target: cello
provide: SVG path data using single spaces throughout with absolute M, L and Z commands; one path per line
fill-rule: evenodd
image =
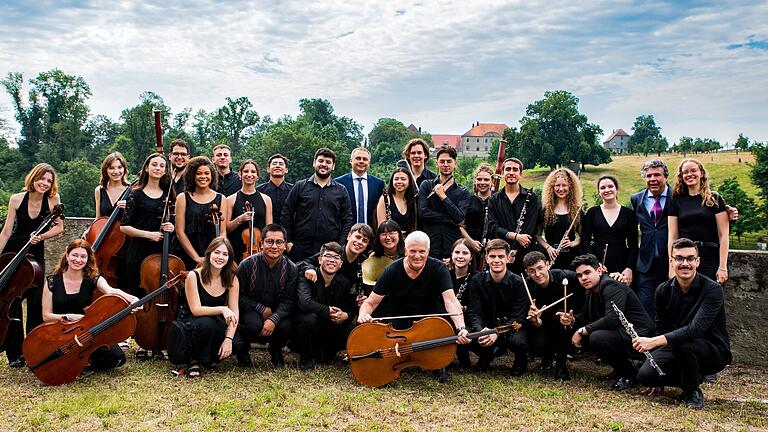
M 11 320 L 19 320 L 19 318 L 9 318 L 9 310 L 14 301 L 21 298 L 25 291 L 32 288 L 41 286 L 43 282 L 45 269 L 27 253 L 32 245 L 30 240 L 16 253 L 5 253 L 0 256 L 0 265 L 3 269 L 0 273 L 0 351 L 4 351 L 7 333 Z M 63 217 L 64 204 L 57 204 L 52 210 L 50 214 L 46 216 L 32 235 L 40 235 L 56 224 L 58 219 Z
M 243 260 L 254 254 L 261 252 L 261 231 L 257 228 L 254 227 L 253 213 L 253 209 L 250 201 L 245 201 L 243 206 L 244 208 L 244 213 L 251 213 L 251 218 L 249 221 L 249 226 L 241 232 L 241 237 L 244 243 L 245 247 L 242 258 Z
M 107 281 L 112 286 L 118 286 L 119 283 L 117 274 L 118 260 L 124 260 L 123 251 L 126 236 L 120 230 L 121 223 L 119 219 L 123 212 L 122 208 L 116 206 L 109 217 L 103 216 L 94 220 L 89 227 L 84 238 L 92 245 L 95 260 L 100 273 Z M 118 199 L 118 201 L 126 200 L 131 190 L 131 186 L 128 186 Z
M 134 309 L 142 306 L 170 289 L 186 277 L 183 273 L 166 282 L 163 286 L 131 305 L 123 298 L 113 293 L 101 296 L 85 309 L 83 318 L 71 322 L 60 320 L 41 324 L 28 335 L 23 344 L 22 350 L 29 368 L 41 382 L 47 385 L 59 385 L 71 382 L 88 366 L 91 354 L 99 347 L 115 344 L 126 339 L 132 335 L 136 327 L 136 318 L 132 313 Z
M 456 357 L 456 343 L 458 336 L 454 334 L 453 327 L 443 318 L 431 316 L 417 321 L 407 330 L 397 330 L 390 324 L 372 322 L 360 324 L 350 334 L 347 340 L 347 356 L 353 376 L 358 383 L 371 387 L 379 387 L 387 384 L 399 377 L 402 370 L 411 367 L 419 367 L 425 370 L 434 370 L 446 367 Z M 491 334 L 500 334 L 514 329 L 514 323 L 468 334 L 467 338 L 472 339 Z

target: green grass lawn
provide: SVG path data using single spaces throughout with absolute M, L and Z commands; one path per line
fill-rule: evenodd
M 598 377 L 609 370 L 585 358 L 572 363 L 573 380 L 563 384 L 536 372 L 519 379 L 510 378 L 508 357 L 490 373 L 455 371 L 451 383 L 440 385 L 428 373 L 409 371 L 400 379 L 381 389 L 371 389 L 356 384 L 345 364 L 321 367 L 310 373 L 299 372 L 295 367 L 272 369 L 265 351 L 255 350 L 255 369 L 242 370 L 229 361 L 197 380 L 171 377 L 166 362 L 137 362 L 131 358 L 125 366 L 113 372 L 82 376 L 71 384 L 58 387 L 43 387 L 29 371 L 8 368 L 3 359 L 0 365 L 0 410 L 4 413 L 0 430 L 45 431 L 81 431 L 104 430 L 122 431 L 319 430 L 502 430 L 563 431 L 628 430 L 768 430 L 768 406 L 763 400 L 768 392 L 767 371 L 732 367 L 721 373 L 718 383 L 705 385 L 706 408 L 701 411 L 687 410 L 673 400 L 679 390 L 669 389 L 664 396 L 648 397 L 635 390 L 624 393 L 609 392 Z

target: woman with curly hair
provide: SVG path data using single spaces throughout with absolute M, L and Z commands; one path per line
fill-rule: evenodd
M 684 159 L 679 166 L 670 204 L 668 222 L 668 249 L 671 253 L 672 244 L 679 238 L 687 238 L 694 241 L 699 248 L 700 263 L 697 271 L 722 284 L 728 279 L 727 263 L 729 244 L 729 226 L 725 203 L 721 196 L 710 189 L 709 180 L 702 163 L 695 159 Z M 670 265 L 670 277 L 672 272 Z
M 553 264 L 552 268 L 568 269 L 573 258 L 579 254 L 580 237 L 577 235 L 580 231 L 581 207 L 583 195 L 581 183 L 576 174 L 568 168 L 559 168 L 549 174 L 544 183 L 542 193 L 542 200 L 537 239 L 539 245 L 545 249 L 547 255 Z M 575 219 L 573 227 L 568 231 Z
M 487 237 L 489 233 L 484 232 L 486 229 L 486 208 L 488 204 L 488 200 L 492 194 L 492 185 L 494 170 L 488 163 L 481 163 L 475 170 L 473 176 L 473 194 L 470 199 L 463 226 L 460 229 L 462 236 L 471 246 L 470 250 L 474 253 L 476 262 L 482 266 L 482 242 L 484 235 Z

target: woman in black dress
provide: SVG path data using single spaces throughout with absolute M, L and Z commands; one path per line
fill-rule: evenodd
M 42 310 L 44 322 L 61 321 L 75 321 L 81 319 L 84 315 L 84 309 L 91 304 L 96 291 L 102 294 L 115 294 L 121 296 L 130 304 L 136 302 L 138 298 L 122 291 L 111 287 L 104 278 L 98 275 L 93 253 L 88 242 L 81 239 L 76 239 L 69 244 L 58 265 L 52 274 L 47 276 L 42 295 Z M 125 356 L 121 348 L 117 344 L 98 348 L 90 356 L 90 368 L 97 370 L 103 370 L 118 367 L 125 363 Z
M 454 293 L 466 312 L 467 298 L 466 291 L 473 276 L 477 274 L 475 262 L 475 255 L 472 251 L 473 242 L 463 238 L 455 241 L 452 246 L 451 253 L 451 257 L 448 262 Z M 459 345 L 457 348 L 457 356 L 460 366 L 466 368 L 471 366 L 469 355 L 469 345 Z
M 668 248 L 671 257 L 671 244 L 679 238 L 687 238 L 696 242 L 699 250 L 700 262 L 697 271 L 721 284 L 728 279 L 727 263 L 729 244 L 729 223 L 724 201 L 720 195 L 710 189 L 708 177 L 702 164 L 697 159 L 684 159 L 679 166 L 670 204 L 668 222 Z M 670 265 L 670 278 L 673 274 Z
M 623 277 L 622 282 L 631 285 L 638 256 L 638 224 L 635 212 L 629 208 L 618 204 L 618 192 L 619 186 L 616 178 L 605 174 L 598 179 L 597 185 L 598 191 L 603 203 L 588 210 L 584 218 L 582 232 L 583 246 L 586 253 L 590 253 L 598 257 L 609 273 L 620 272 Z
M 177 240 L 173 252 L 183 260 L 188 270 L 195 268 L 198 264 L 203 262 L 203 255 L 209 244 L 217 235 L 217 228 L 219 229 L 218 236 L 224 237 L 226 233 L 226 223 L 228 219 L 228 209 L 223 204 L 224 198 L 221 193 L 216 192 L 218 181 L 218 173 L 210 159 L 204 156 L 191 158 L 184 176 L 186 189 L 184 193 L 176 197 L 176 213 L 175 220 Z M 218 217 L 220 224 L 216 225 L 216 221 L 212 214 L 213 204 L 217 207 L 220 214 Z
M 253 219 L 255 229 L 261 230 L 265 226 L 272 223 L 272 202 L 270 197 L 256 190 L 256 182 L 260 175 L 259 166 L 251 159 L 247 159 L 240 164 L 239 173 L 242 183 L 242 187 L 240 191 L 226 198 L 226 203 L 230 217 L 227 223 L 227 236 L 233 246 L 235 263 L 239 263 L 243 259 L 247 248 L 241 237 L 243 230 L 250 227 L 249 221 Z M 244 211 L 246 201 L 250 204 L 252 210 L 248 212 Z
M 579 235 L 581 222 L 582 212 L 581 208 L 583 196 L 582 187 L 578 178 L 574 172 L 566 168 L 560 168 L 551 172 L 546 179 L 542 191 L 542 200 L 537 239 L 538 243 L 545 251 L 552 263 L 552 268 L 561 269 L 569 269 L 572 260 L 579 254 L 581 239 Z M 577 218 L 572 228 L 568 230 L 575 218 Z
M 473 176 L 473 194 L 470 199 L 469 205 L 467 209 L 463 226 L 460 229 L 462 237 L 468 241 L 475 256 L 475 261 L 479 267 L 477 269 L 482 268 L 482 244 L 484 233 L 487 238 L 486 227 L 486 209 L 488 204 L 488 200 L 492 194 L 492 177 L 494 172 L 491 166 L 487 163 L 481 163 L 476 169 Z
M 120 152 L 113 152 L 106 156 L 101 166 L 101 181 L 94 191 L 96 218 L 104 216 L 110 216 L 115 207 L 125 208 L 126 200 L 119 200 L 121 195 L 129 185 L 127 178 L 128 173 L 126 160 Z
M 45 271 L 44 241 L 60 234 L 63 230 L 61 219 L 46 232 L 33 236 L 32 234 L 60 201 L 56 172 L 49 164 L 39 163 L 25 177 L 23 192 L 14 194 L 9 198 L 7 217 L 0 236 L 0 253 L 14 253 L 20 251 L 28 241 L 32 244 L 29 252 Z M 21 301 L 16 301 L 9 310 L 10 317 L 20 319 L 10 321 L 5 343 L 8 360 L 11 367 L 23 367 L 22 346 L 24 338 L 24 330 L 21 324 L 22 312 Z M 42 322 L 41 298 L 42 286 L 26 290 L 24 297 L 27 301 L 26 326 L 27 333 Z
M 189 364 L 186 375 L 191 378 L 199 377 L 202 371 L 200 366 L 210 367 L 229 356 L 238 353 L 243 347 L 237 328 L 239 317 L 238 301 L 239 297 L 239 282 L 236 276 L 237 267 L 232 259 L 233 251 L 227 238 L 218 237 L 213 240 L 205 251 L 203 260 L 195 270 L 189 272 L 185 282 L 184 295 L 176 323 L 172 326 L 168 336 L 168 353 L 173 375 L 179 375 L 184 371 L 183 366 Z
M 139 271 L 142 261 L 149 255 L 162 252 L 163 232 L 171 233 L 175 230 L 172 222 L 162 222 L 167 202 L 173 202 L 174 196 L 167 197 L 169 192 L 173 194 L 170 177 L 167 172 L 167 163 L 162 153 L 153 153 L 147 157 L 143 164 L 138 182 L 132 189 L 128 197 L 120 229 L 128 238 L 128 242 L 126 254 L 126 279 L 123 285 L 130 293 L 140 297 L 145 294 L 139 287 Z
M 400 167 L 394 170 L 387 187 L 379 201 L 377 207 L 377 220 L 379 225 L 387 220 L 394 220 L 402 228 L 404 236 L 417 229 L 418 201 L 415 196 L 416 190 L 409 172 L 406 168 Z

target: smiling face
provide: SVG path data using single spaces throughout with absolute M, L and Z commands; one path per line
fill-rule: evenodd
M 189 160 L 189 154 L 186 148 L 182 146 L 173 146 L 171 152 L 171 162 L 173 166 L 176 171 L 180 171 L 184 169 L 187 164 Z
M 688 161 L 681 166 L 680 169 L 679 175 L 681 175 L 683 181 L 688 188 L 695 187 L 699 187 L 701 183 L 702 171 L 698 163 L 692 161 Z
M 332 158 L 324 156 L 318 156 L 313 163 L 314 172 L 316 176 L 322 179 L 327 179 L 331 174 L 335 166 L 334 160 Z
M 122 163 L 119 159 L 115 159 L 107 168 L 107 174 L 111 182 L 121 182 L 121 181 L 125 174 L 125 168 Z
M 355 255 L 358 255 L 366 250 L 370 242 L 368 238 L 359 231 L 349 232 L 347 239 L 347 243 L 346 248 Z
M 670 257 L 670 263 L 676 277 L 680 281 L 690 281 L 695 277 L 700 261 L 696 248 L 690 247 L 683 247 L 685 248 L 673 249 L 672 254 Z
M 610 179 L 604 179 L 599 182 L 598 188 L 598 192 L 603 201 L 612 201 L 617 198 L 616 187 L 615 183 Z
M 506 251 L 502 248 L 498 248 L 494 249 L 491 249 L 486 252 L 485 258 L 491 273 L 499 275 L 505 273 L 507 269 L 506 265 L 508 261 Z
M 271 177 L 276 178 L 280 178 L 284 177 L 288 170 L 287 164 L 285 160 L 279 157 L 275 157 L 269 163 L 267 171 Z
M 53 184 L 54 178 L 53 174 L 50 172 L 45 172 L 41 177 L 34 181 L 33 185 L 35 191 L 41 194 L 46 194 L 51 188 Z
M 406 255 L 405 264 L 411 271 L 418 272 L 423 268 L 427 260 L 429 252 L 429 249 L 426 244 L 420 241 L 412 241 L 406 244 L 405 251 Z
M 396 192 L 400 193 L 404 192 L 407 188 L 409 184 L 409 178 L 407 174 L 402 172 L 396 172 L 392 178 L 392 184 Z
M 451 260 L 454 266 L 459 269 L 463 269 L 467 267 L 470 263 L 472 258 L 472 254 L 470 250 L 463 243 L 459 243 L 452 251 Z
M 413 168 L 418 170 L 420 168 L 424 166 L 424 162 L 426 159 L 426 154 L 422 145 L 418 144 L 419 145 L 413 145 L 408 152 L 408 160 Z
M 339 254 L 335 252 L 330 250 L 326 250 L 319 256 L 318 261 L 323 272 L 328 275 L 334 275 L 338 271 L 341 266 L 342 262 L 342 258 Z
M 437 159 L 437 167 L 441 175 L 447 177 L 453 175 L 456 167 L 456 161 L 447 153 L 441 153 Z
M 259 177 L 258 170 L 254 164 L 248 163 L 242 167 L 240 171 L 240 175 L 242 180 L 243 185 L 246 185 L 250 186 L 255 184 Z
M 504 164 L 503 171 L 506 184 L 511 185 L 518 184 L 522 176 L 522 172 L 519 164 L 514 161 L 508 161 Z
M 202 189 L 208 188 L 210 186 L 212 175 L 209 165 L 200 165 L 195 172 L 195 183 L 197 188 Z
M 556 197 L 559 199 L 563 199 L 567 198 L 570 190 L 570 186 L 567 178 L 563 175 L 558 175 L 556 178 L 555 184 L 553 185 L 553 189 Z
M 218 169 L 225 170 L 229 168 L 231 163 L 231 152 L 226 148 L 222 147 L 215 150 L 213 155 L 214 157 L 214 162 Z
M 667 179 L 664 175 L 664 169 L 660 167 L 653 167 L 646 170 L 644 174 L 645 183 L 647 188 L 650 193 L 656 196 L 660 195 L 663 192 L 666 185 Z
M 66 256 L 67 262 L 69 269 L 78 271 L 83 270 L 87 263 L 89 258 L 88 253 L 86 249 L 81 247 L 76 247 L 71 250 Z
M 386 254 L 393 255 L 397 253 L 397 248 L 399 241 L 400 235 L 400 231 L 386 231 L 382 232 L 378 235 L 379 241 L 383 248 Z
M 542 260 L 541 260 L 529 266 L 527 266 L 525 270 L 527 275 L 536 285 L 540 287 L 544 287 L 548 286 L 550 277 L 549 275 L 549 271 L 551 267 L 551 264 Z
M 229 253 L 225 244 L 221 244 L 212 251 L 209 257 L 209 261 L 212 267 L 220 270 L 229 263 L 230 257 Z
M 485 171 L 481 171 L 477 173 L 474 179 L 474 188 L 478 194 L 483 194 L 487 193 L 490 189 L 491 183 L 491 175 Z
M 361 176 L 366 173 L 370 165 L 370 153 L 365 150 L 360 149 L 353 151 L 350 157 L 350 163 L 353 171 L 356 175 Z
M 150 177 L 158 180 L 164 176 L 166 172 L 166 163 L 164 157 L 158 156 L 151 159 L 147 164 L 146 171 Z

